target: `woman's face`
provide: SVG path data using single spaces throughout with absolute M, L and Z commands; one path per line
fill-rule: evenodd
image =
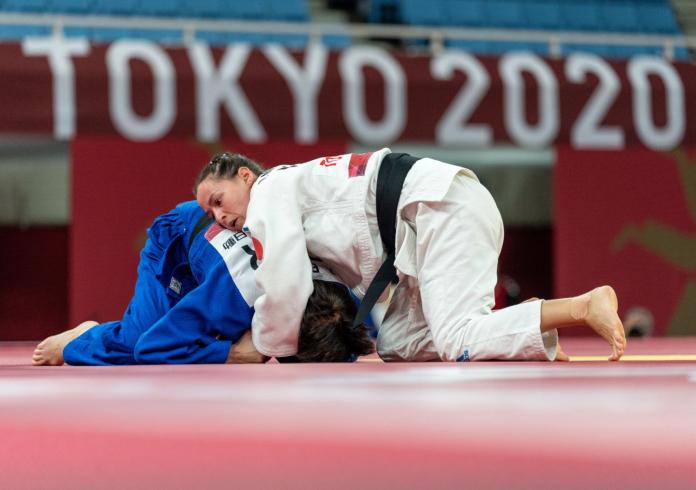
M 257 176 L 245 167 L 241 167 L 237 175 L 233 178 L 220 178 L 213 176 L 208 177 L 200 183 L 196 191 L 196 200 L 206 213 L 215 219 L 218 224 L 225 228 L 236 231 L 241 231 L 245 222 L 247 209 L 249 203 L 251 187 Z

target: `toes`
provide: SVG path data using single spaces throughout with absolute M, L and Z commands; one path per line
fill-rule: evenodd
M 612 354 L 610 358 L 608 359 L 611 361 L 618 361 L 624 354 L 625 348 L 618 342 L 612 345 Z
M 609 359 L 611 361 L 618 361 L 620 357 L 622 354 L 621 350 L 619 346 L 616 342 L 612 342 L 612 354 Z
M 621 336 L 615 336 L 614 338 L 614 342 L 617 346 L 617 348 L 621 351 L 621 355 L 625 351 L 627 343 L 625 337 Z

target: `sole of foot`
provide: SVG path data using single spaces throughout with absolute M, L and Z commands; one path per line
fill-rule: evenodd
M 608 341 L 612 348 L 612 354 L 608 360 L 619 360 L 624 353 L 626 345 L 625 335 L 623 325 L 618 315 L 618 300 L 614 289 L 609 286 L 602 286 L 594 289 L 590 293 L 586 321 L 590 327 L 606 340 Z

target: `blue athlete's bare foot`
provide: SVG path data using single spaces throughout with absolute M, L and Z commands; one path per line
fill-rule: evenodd
M 86 321 L 73 328 L 56 335 L 48 337 L 38 344 L 34 351 L 32 358 L 32 364 L 36 366 L 48 365 L 53 366 L 58 366 L 64 364 L 63 351 L 66 345 L 83 333 L 99 324 L 93 321 Z

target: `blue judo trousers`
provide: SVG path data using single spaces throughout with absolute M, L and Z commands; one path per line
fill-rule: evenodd
M 213 224 L 194 234 L 194 230 L 204 217 L 204 212 L 195 201 L 189 201 L 156 218 L 148 230 L 148 239 L 141 253 L 135 292 L 121 320 L 103 323 L 91 329 L 67 344 L 63 353 L 65 362 L 72 365 L 184 364 L 189 363 L 225 363 L 231 347 L 251 325 L 254 302 L 260 294 L 255 284 L 253 272 L 256 267 L 256 258 L 251 240 L 243 233 L 230 231 Z

